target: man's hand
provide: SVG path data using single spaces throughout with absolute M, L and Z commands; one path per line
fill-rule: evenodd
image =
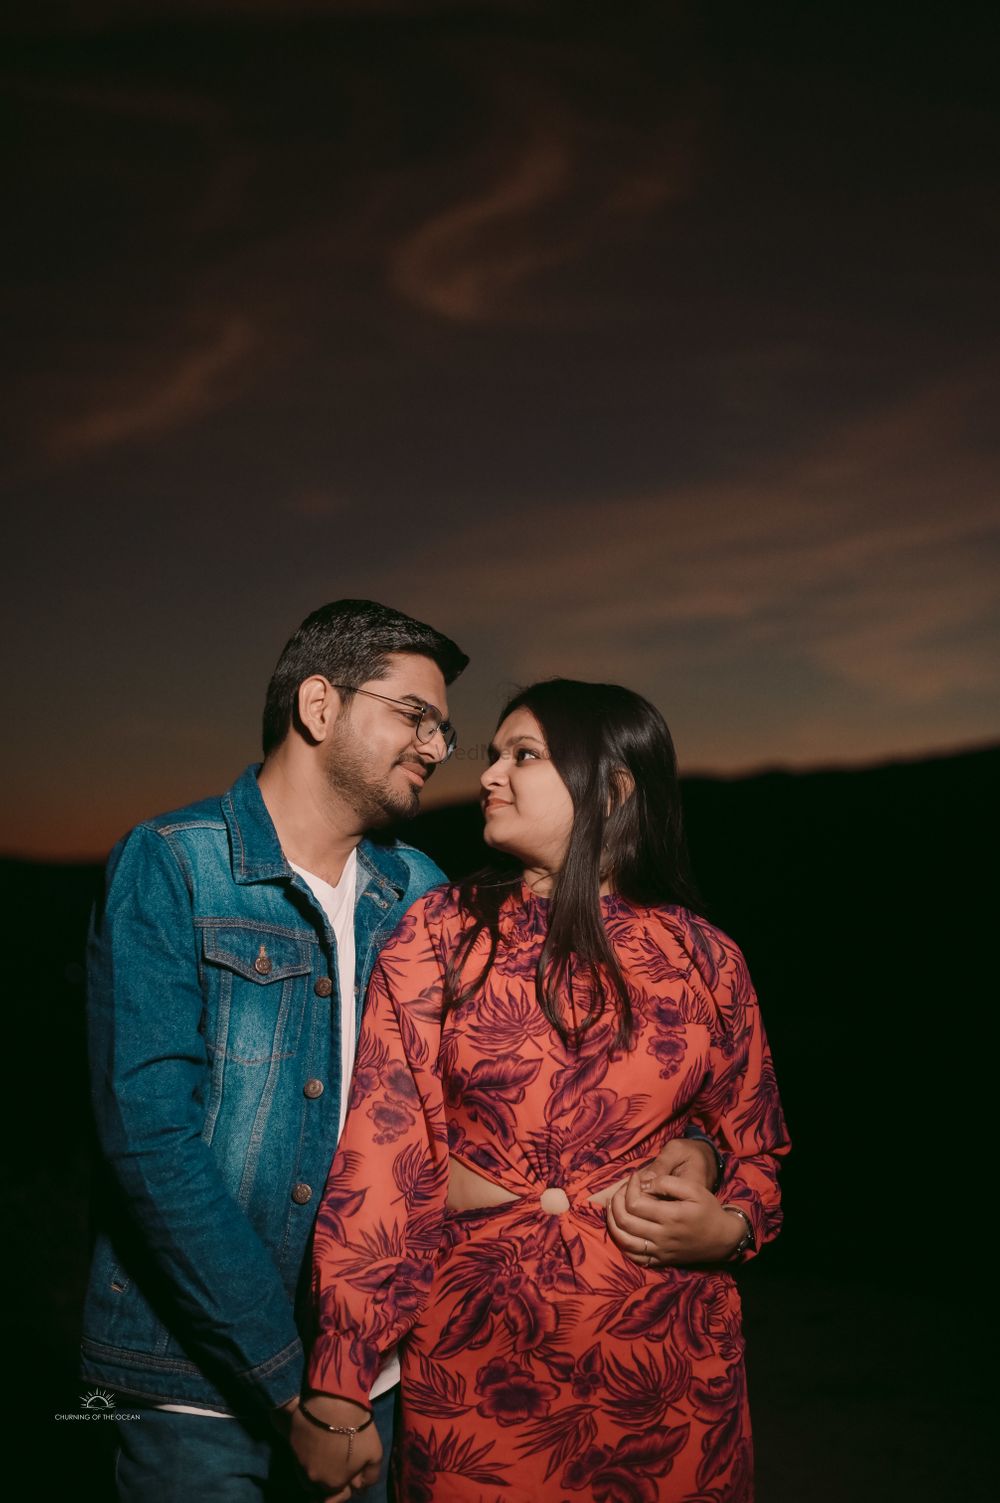
M 618 1189 L 606 1205 L 606 1218 L 610 1235 L 618 1247 L 641 1267 L 723 1262 L 731 1256 L 746 1232 L 741 1218 L 725 1211 L 713 1195 L 690 1176 L 651 1174 L 647 1167 L 633 1175 L 626 1186 Z M 655 1190 L 644 1189 L 642 1182 L 648 1178 Z
M 714 1190 L 718 1174 L 718 1166 L 715 1154 L 709 1144 L 703 1139 L 678 1137 L 667 1142 L 656 1157 L 632 1178 L 639 1181 L 639 1187 L 654 1194 L 662 1194 L 657 1182 L 665 1176 L 674 1176 L 692 1180 L 710 1191 Z
M 374 1422 L 352 1437 L 323 1431 L 304 1416 L 297 1404 L 290 1414 L 289 1442 L 299 1465 L 317 1497 L 322 1497 L 326 1503 L 346 1503 L 354 1493 L 377 1481 L 381 1467 L 382 1447 Z M 359 1426 L 369 1418 L 369 1412 L 358 1404 L 326 1395 L 313 1395 L 306 1399 L 311 1413 L 326 1423 L 341 1426 Z
M 605 1187 L 590 1197 L 592 1203 L 606 1207 L 619 1190 L 625 1189 L 627 1210 L 634 1213 L 638 1196 L 643 1192 L 655 1195 L 668 1195 L 669 1191 L 661 1190 L 661 1184 L 670 1176 L 683 1177 L 712 1191 L 716 1182 L 718 1168 L 714 1152 L 708 1143 L 699 1139 L 675 1138 L 667 1142 L 657 1156 L 627 1178 Z

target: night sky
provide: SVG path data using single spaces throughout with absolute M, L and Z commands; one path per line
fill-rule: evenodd
M 553 672 L 625 682 L 654 698 L 672 725 L 684 769 L 716 772 L 863 761 L 982 743 L 1000 736 L 997 104 L 994 43 L 948 8 L 688 4 L 104 3 L 28 6 L 1 24 L 6 156 L 3 492 L 7 543 L 3 850 L 42 856 L 97 856 L 136 819 L 227 786 L 257 751 L 263 690 L 282 643 L 310 608 L 341 595 L 368 595 L 427 619 L 456 638 L 474 660 L 450 701 L 466 753 L 436 780 L 432 802 L 467 796 L 505 690 Z

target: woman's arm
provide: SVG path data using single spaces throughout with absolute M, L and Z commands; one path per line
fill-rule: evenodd
M 409 911 L 381 954 L 372 975 L 358 1047 L 348 1114 L 317 1218 L 313 1258 L 313 1290 L 318 1329 L 307 1366 L 306 1406 L 326 1424 L 362 1427 L 370 1410 L 369 1393 L 383 1360 L 415 1322 L 427 1298 L 443 1223 L 448 1169 L 447 1135 L 438 1065 L 442 1004 L 442 970 L 427 926 L 425 897 Z M 350 1462 L 346 1437 L 326 1432 L 303 1416 L 294 1417 L 291 1442 L 312 1480 L 333 1483 L 355 1474 L 359 1460 L 372 1461 L 374 1426 L 352 1439 Z
M 693 1121 L 709 1135 L 723 1156 L 724 1171 L 713 1195 L 693 1181 L 657 1172 L 653 1165 L 643 1169 L 613 1198 L 608 1211 L 609 1229 L 616 1242 L 638 1262 L 656 1265 L 728 1261 L 737 1253 L 743 1262 L 776 1236 L 781 1223 L 778 1166 L 790 1147 L 774 1078 L 773 1065 L 756 998 L 742 954 L 730 939 L 700 926 L 693 949 L 704 958 L 696 979 L 709 994 L 718 1021 L 712 1032 L 706 1080 L 695 1105 Z
M 724 1162 L 723 1174 L 715 1196 L 728 1211 L 739 1210 L 749 1223 L 752 1240 L 740 1254 L 744 1262 L 777 1236 L 781 1223 L 779 1168 L 791 1148 L 775 1079 L 773 1063 L 753 985 L 742 952 L 726 939 L 716 995 L 721 1027 L 713 1036 L 710 1054 L 710 1079 L 706 1083 L 694 1119 L 719 1146 Z

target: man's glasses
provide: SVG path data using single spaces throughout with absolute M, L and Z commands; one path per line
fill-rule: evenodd
M 445 749 L 444 762 L 450 758 L 457 743 L 457 732 L 451 722 L 442 718 L 441 712 L 432 704 L 414 704 L 410 701 L 393 698 L 351 686 L 333 684 L 332 687 L 340 691 L 361 694 L 398 706 L 408 713 L 416 727 L 416 738 L 419 743 L 430 742 L 439 731 L 444 741 Z

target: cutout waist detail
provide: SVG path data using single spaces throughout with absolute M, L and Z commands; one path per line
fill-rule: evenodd
M 530 1199 L 528 1195 L 515 1193 L 471 1168 L 453 1156 L 449 1156 L 449 1180 L 446 1203 L 449 1210 L 460 1213 L 493 1208 Z M 558 1186 L 542 1186 L 538 1193 L 540 1209 L 550 1215 L 561 1215 L 570 1209 L 571 1199 L 565 1188 Z M 620 1186 L 626 1184 L 626 1178 L 622 1178 L 588 1196 L 587 1203 L 603 1207 Z
M 446 1202 L 448 1209 L 461 1212 L 491 1207 L 518 1200 L 522 1197 L 473 1170 L 454 1157 L 449 1157 L 449 1181 Z

